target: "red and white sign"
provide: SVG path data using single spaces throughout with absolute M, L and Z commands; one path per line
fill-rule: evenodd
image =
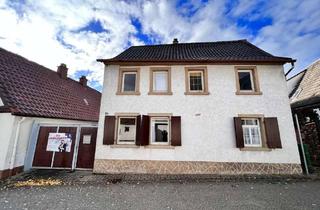
M 48 141 L 46 150 L 48 151 L 59 152 L 70 152 L 71 150 L 72 139 L 71 138 L 71 134 L 67 133 L 49 133 Z

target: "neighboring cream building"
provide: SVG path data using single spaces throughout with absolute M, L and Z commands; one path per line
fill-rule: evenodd
M 67 68 L 63 64 L 58 67 L 58 72 L 53 71 L 13 53 L 0 48 L 0 140 L 1 144 L 0 149 L 0 179 L 5 178 L 31 168 L 65 168 L 69 169 L 80 168 L 92 168 L 95 148 L 95 142 L 101 95 L 99 92 L 87 86 L 87 78 L 81 77 L 79 82 L 71 79 L 67 77 Z M 56 152 L 48 151 L 47 147 L 48 139 L 50 133 L 65 133 L 69 135 L 71 140 L 71 152 Z
M 300 161 L 291 113 L 283 67 L 283 64 L 295 62 L 291 58 L 277 57 L 265 52 L 245 40 L 202 43 L 179 43 L 175 39 L 173 44 L 142 46 L 133 46 L 114 58 L 97 60 L 105 64 L 104 83 L 101 105 L 94 168 L 94 173 L 144 173 L 167 174 L 301 174 Z

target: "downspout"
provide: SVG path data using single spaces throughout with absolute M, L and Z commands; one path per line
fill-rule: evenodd
M 286 78 L 288 74 L 294 69 L 295 65 L 294 66 L 294 61 L 291 62 L 291 67 L 287 72 L 286 74 L 285 72 L 285 76 Z
M 23 118 L 19 120 L 16 131 L 14 142 L 13 149 L 11 157 L 10 166 L 9 168 L 10 170 L 14 168 L 15 158 L 16 160 L 15 156 L 16 158 L 16 153 L 18 142 L 20 131 L 20 127 L 23 121 L 25 121 L 26 117 L 23 117 Z

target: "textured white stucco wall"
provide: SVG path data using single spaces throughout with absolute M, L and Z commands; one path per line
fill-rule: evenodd
M 26 117 L 24 121 L 21 122 L 20 128 L 16 151 L 14 161 L 13 167 L 16 167 L 25 165 L 26 157 L 28 152 L 34 152 L 28 150 L 30 146 L 30 140 L 32 141 L 31 143 L 36 144 L 36 139 L 30 139 L 33 125 L 62 125 L 60 126 L 69 125 L 96 125 L 96 122 L 79 121 L 73 120 L 53 119 L 47 118 L 40 118 Z M 0 170 L 9 169 L 14 145 L 14 140 L 17 133 L 18 122 L 23 118 L 19 116 L 12 115 L 9 113 L 0 114 L 0 140 L 1 144 L 0 151 Z M 27 161 L 33 161 L 31 159 Z M 29 165 L 32 163 L 28 163 Z
M 185 75 L 184 66 L 171 66 L 172 76 L 172 89 L 173 95 L 166 96 L 148 95 L 149 87 L 149 66 L 141 66 L 140 79 L 140 89 L 141 95 L 133 96 L 116 95 L 119 65 L 110 65 L 105 68 L 104 83 L 95 159 L 158 160 L 201 161 L 228 162 L 250 162 L 273 163 L 300 163 L 289 103 L 288 92 L 282 66 L 278 65 L 258 65 L 257 69 L 262 95 L 236 95 L 235 71 L 233 65 L 208 65 L 209 95 L 184 95 L 185 89 Z M 171 149 L 157 149 L 144 147 L 134 148 L 112 148 L 106 145 L 102 145 L 103 137 L 103 127 L 105 112 L 112 116 L 117 112 L 136 112 L 141 114 L 154 113 L 172 113 L 176 116 L 181 116 L 182 136 L 182 146 Z M 239 114 L 263 114 L 267 117 L 277 117 L 279 124 L 282 143 L 283 148 L 270 151 L 240 151 L 235 144 L 233 117 Z

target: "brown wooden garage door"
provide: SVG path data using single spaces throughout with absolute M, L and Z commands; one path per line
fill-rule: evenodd
M 70 127 L 66 126 L 62 127 L 54 126 L 48 127 L 40 126 L 39 133 L 36 148 L 33 161 L 33 167 L 59 168 L 72 168 L 74 153 L 77 152 L 77 161 L 76 168 L 93 168 L 93 164 L 94 160 L 97 131 L 97 127 L 81 127 L 80 134 L 79 145 L 77 151 L 75 151 L 76 138 L 77 132 L 78 127 Z M 72 142 L 70 152 L 57 152 L 47 151 L 47 148 L 49 133 L 67 133 L 71 135 Z
M 49 135 L 49 133 L 56 132 L 57 132 L 57 127 L 40 127 L 35 153 L 33 161 L 33 166 L 40 167 L 51 167 L 52 155 L 53 157 L 53 152 L 46 151 L 48 137 Z
M 36 167 L 43 167 L 72 168 L 72 164 L 74 151 L 75 140 L 76 140 L 77 127 L 40 127 L 35 153 L 33 161 L 33 166 Z M 47 151 L 47 145 L 48 141 L 49 133 L 56 133 L 54 132 L 63 133 L 67 133 L 71 134 L 72 143 L 71 146 L 71 151 L 69 152 L 57 152 Z

